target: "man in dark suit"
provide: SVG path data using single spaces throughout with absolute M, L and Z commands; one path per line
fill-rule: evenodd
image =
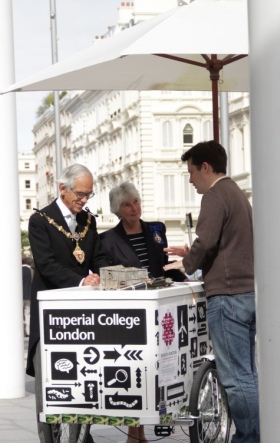
M 75 164 L 64 169 L 58 181 L 59 185 L 60 197 L 41 210 L 37 210 L 30 218 L 29 225 L 29 238 L 35 266 L 34 275 L 32 284 L 30 334 L 27 367 L 26 373 L 35 377 L 36 412 L 42 411 L 41 382 L 40 341 L 39 324 L 39 313 L 37 297 L 37 291 L 88 285 L 94 286 L 100 284 L 99 269 L 112 263 L 102 248 L 96 228 L 96 222 L 93 214 L 82 209 L 88 200 L 93 196 L 93 178 L 91 173 L 84 165 Z M 40 441 L 45 443 L 44 428 L 45 424 L 38 423 Z

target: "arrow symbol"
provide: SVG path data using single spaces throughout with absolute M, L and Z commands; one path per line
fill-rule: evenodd
M 192 317 L 189 317 L 190 322 L 192 320 L 194 324 L 196 320 L 196 318 L 195 314 L 194 312 Z
M 87 357 L 89 361 L 89 363 L 93 363 L 97 356 L 97 355 L 94 349 L 89 349 L 89 353 L 88 354 L 84 354 L 84 357 Z
M 86 408 L 90 409 L 94 408 L 98 409 L 98 403 L 94 404 L 87 403 L 84 403 L 80 404 L 53 404 L 51 405 L 47 404 L 47 407 L 58 407 L 81 408 Z
M 85 376 L 86 376 L 86 373 L 97 373 L 97 370 L 86 369 L 85 365 L 80 372 Z
M 88 385 L 89 392 L 89 396 L 92 400 L 93 398 L 93 388 L 96 386 L 92 383 L 91 383 L 89 384 Z
M 80 387 L 81 385 L 81 383 L 77 382 L 75 383 L 61 384 L 62 383 L 58 384 L 51 384 L 54 386 L 72 386 L 70 385 L 77 387 L 77 386 Z
M 137 351 L 135 350 L 129 350 L 123 355 L 129 360 L 143 360 L 140 354 L 142 353 L 142 350 Z
M 114 350 L 112 351 L 104 351 L 104 359 L 114 359 L 115 362 L 121 355 L 114 347 Z

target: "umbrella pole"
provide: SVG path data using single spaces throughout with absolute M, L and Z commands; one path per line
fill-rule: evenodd
M 219 118 L 218 99 L 218 81 L 217 79 L 213 80 L 212 78 L 212 102 L 213 122 L 213 132 L 214 140 L 219 143 Z
M 223 65 L 222 61 L 217 59 L 217 54 L 211 54 L 211 59 L 206 55 L 204 53 L 203 57 L 206 61 L 206 67 L 210 74 L 210 79 L 212 83 L 212 101 L 213 123 L 213 132 L 214 140 L 219 143 L 219 119 L 218 98 L 218 81 L 220 77 L 220 70 L 222 69 Z

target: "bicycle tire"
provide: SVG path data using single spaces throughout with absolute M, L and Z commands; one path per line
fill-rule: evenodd
M 202 363 L 194 377 L 190 395 L 189 409 L 192 416 L 197 417 L 194 421 L 194 425 L 189 428 L 190 434 L 190 439 L 191 443 L 228 443 L 231 424 L 231 417 L 227 399 L 226 393 L 218 378 L 216 367 L 214 362 L 206 361 Z
M 90 425 L 86 424 L 76 425 L 78 424 L 67 424 L 61 423 L 63 424 L 46 424 L 43 430 L 44 436 L 46 443 L 92 443 L 93 441 L 92 437 L 89 432 L 90 432 Z

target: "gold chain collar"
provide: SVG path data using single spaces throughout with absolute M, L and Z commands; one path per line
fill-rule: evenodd
M 76 232 L 72 234 L 64 229 L 63 226 L 59 225 L 51 218 L 45 213 L 37 209 L 35 209 L 37 213 L 38 213 L 43 217 L 52 225 L 57 228 L 59 232 L 61 232 L 68 238 L 76 241 L 76 246 L 74 252 L 73 250 L 73 254 L 79 263 L 83 263 L 85 258 L 85 254 L 78 244 L 79 240 L 84 238 L 88 232 L 91 221 L 91 215 L 92 214 L 88 213 L 87 220 L 87 224 L 82 232 Z

